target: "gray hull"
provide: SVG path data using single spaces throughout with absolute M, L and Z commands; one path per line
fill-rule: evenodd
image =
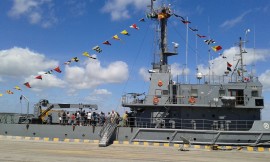
M 270 122 L 259 121 L 255 121 L 252 127 L 249 131 L 225 131 L 207 130 L 173 129 L 140 128 L 122 127 L 118 127 L 112 137 L 112 140 L 122 141 L 139 142 L 150 142 L 173 143 L 187 143 L 187 141 L 192 144 L 203 144 L 208 145 L 212 144 L 223 145 L 237 145 L 241 146 L 246 145 L 259 146 L 263 145 L 266 146 L 270 146 L 268 142 L 270 141 L 270 130 L 269 128 Z M 0 124 L 0 135 L 13 136 L 35 137 L 48 138 L 59 138 L 60 140 L 69 139 L 79 139 L 96 140 L 100 140 L 99 132 L 103 127 L 81 126 L 76 126 L 46 125 L 29 124 L 29 126 L 26 124 Z

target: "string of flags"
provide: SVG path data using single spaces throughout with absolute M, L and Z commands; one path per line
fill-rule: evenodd
M 221 45 L 212 46 L 212 44 L 214 44 L 217 42 L 213 39 L 205 39 L 207 40 L 203 40 L 209 47 L 209 49 L 211 44 L 211 49 L 215 52 L 217 52 L 223 49 Z M 172 14 L 177 18 L 180 18 L 180 20 L 182 23 L 186 25 L 191 24 L 191 21 L 186 20 L 184 17 L 176 14 Z M 191 31 L 195 33 L 195 35 L 199 38 L 206 38 L 207 36 L 200 34 L 198 34 L 198 31 L 200 31 L 196 28 L 188 27 Z M 227 74 L 228 74 L 228 73 L 233 70 L 231 70 L 232 64 L 231 65 L 228 61 L 227 64 L 227 71 L 224 72 Z M 223 60 L 224 59 L 228 58 L 222 54 L 219 55 L 222 56 Z
M 54 71 L 60 73 L 63 71 L 60 68 L 60 66 L 58 66 L 54 68 L 49 70 L 43 74 L 39 75 L 38 75 L 33 78 L 40 80 L 44 79 L 43 78 L 43 75 L 45 75 L 52 74 Z M 116 34 L 112 36 L 111 39 L 106 40 L 101 44 L 110 46 L 113 44 L 109 41 L 112 40 L 121 41 L 121 38 L 117 35 L 119 34 Z M 79 62 L 79 58 L 78 57 L 74 57 L 69 60 L 65 62 L 64 61 L 64 65 L 69 65 L 73 62 Z M 88 52 L 83 52 L 82 55 L 91 59 L 98 59 L 93 55 L 92 55 Z M 100 53 L 103 51 L 100 45 L 95 45 L 97 46 L 92 47 L 92 50 L 97 51 L 95 52 Z M 121 35 L 129 36 L 132 35 L 128 32 L 129 31 L 125 29 L 120 32 Z M 132 29 L 139 30 L 139 27 L 137 26 L 138 25 L 134 23 L 129 26 Z M 31 84 L 28 82 L 24 82 L 23 85 L 28 88 L 32 88 Z M 10 95 L 14 94 L 14 92 L 10 90 L 6 90 L 6 94 L 10 94 Z M 23 90 L 18 86 L 15 86 L 14 89 L 21 91 Z M 145 22 L 145 20 L 146 19 L 142 18 L 138 21 L 141 22 Z M 0 93 L 0 97 L 4 96 L 3 95 L 3 93 Z
M 183 16 L 172 13 L 169 14 L 163 11 L 159 12 L 161 13 L 155 14 L 147 14 L 146 17 L 149 18 L 155 18 L 159 20 L 161 20 L 165 18 L 168 18 L 173 15 L 177 18 L 180 18 L 180 21 L 185 25 L 191 24 L 191 21 L 185 19 Z M 91 49 L 98 53 L 102 53 L 103 51 L 101 47 L 101 45 L 112 46 L 111 40 L 119 41 L 123 40 L 118 36 L 120 35 L 116 34 L 114 35 L 108 39 L 93 47 Z M 44 75 L 51 74 L 55 71 L 55 72 L 60 73 L 62 72 L 60 68 L 60 66 L 58 66 L 45 72 Z M 195 35 L 199 38 L 206 38 L 207 36 L 199 34 L 198 35 L 199 30 L 196 28 L 189 27 L 189 29 L 193 32 L 195 32 Z M 64 61 L 64 65 L 69 65 L 73 62 L 79 62 L 79 58 L 78 57 L 74 57 L 69 60 L 65 62 Z M 96 59 L 96 57 L 88 52 L 83 52 L 82 55 L 90 59 Z M 214 42 L 216 41 L 212 39 L 208 39 L 203 41 L 209 46 L 217 42 Z M 212 46 L 211 49 L 216 52 L 222 50 L 222 46 L 218 45 L 216 46 Z M 122 35 L 128 36 L 132 35 L 128 32 L 129 31 L 125 29 L 120 32 L 118 32 Z M 136 30 L 137 30 L 141 29 L 134 23 L 129 26 L 129 28 Z M 31 84 L 29 82 L 25 82 L 23 85 L 28 88 L 32 88 Z M 231 72 L 232 63 L 231 65 L 228 61 L 227 64 L 227 70 Z M 43 78 L 43 74 L 35 76 L 35 79 L 42 80 Z M 19 86 L 15 86 L 14 89 L 19 91 L 23 91 L 22 90 Z M 7 90 L 6 93 L 9 94 L 14 94 L 14 92 L 10 90 Z M 145 18 L 141 18 L 138 22 L 145 22 Z M 173 42 L 174 46 L 177 48 L 180 44 Z M 0 97 L 3 96 L 2 92 L 1 94 L 0 92 Z M 223 58 L 227 58 L 224 55 Z

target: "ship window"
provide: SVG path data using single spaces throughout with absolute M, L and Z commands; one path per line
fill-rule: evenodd
M 263 99 L 255 99 L 255 106 L 264 106 L 264 102 Z
M 191 96 L 196 97 L 198 97 L 198 90 L 196 89 L 191 89 Z
M 258 91 L 252 91 L 251 94 L 252 97 L 258 97 Z
M 229 91 L 231 95 L 232 96 L 236 97 L 236 104 L 239 105 L 244 105 L 244 90 L 238 89 L 233 89 L 229 90 Z
M 161 97 L 161 94 L 162 90 L 158 89 L 155 90 L 155 94 L 157 97 Z
M 168 90 L 163 90 L 162 93 L 164 95 L 168 95 Z
M 225 96 L 225 90 L 219 90 L 219 95 L 220 97 Z

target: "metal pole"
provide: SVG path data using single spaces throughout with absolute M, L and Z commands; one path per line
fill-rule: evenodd
M 29 114 L 29 102 L 28 97 L 27 99 L 24 95 L 20 95 L 27 101 L 27 118 Z
M 188 57 L 188 23 L 186 25 L 186 59 L 185 72 L 185 79 L 186 77 L 185 81 L 187 84 L 187 79 L 188 81 L 187 76 L 187 71 Z M 187 20 L 188 22 L 188 17 L 187 16 Z

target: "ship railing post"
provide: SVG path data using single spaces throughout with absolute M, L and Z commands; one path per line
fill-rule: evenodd
M 205 120 L 203 118 L 203 131 L 204 129 L 204 122 Z

